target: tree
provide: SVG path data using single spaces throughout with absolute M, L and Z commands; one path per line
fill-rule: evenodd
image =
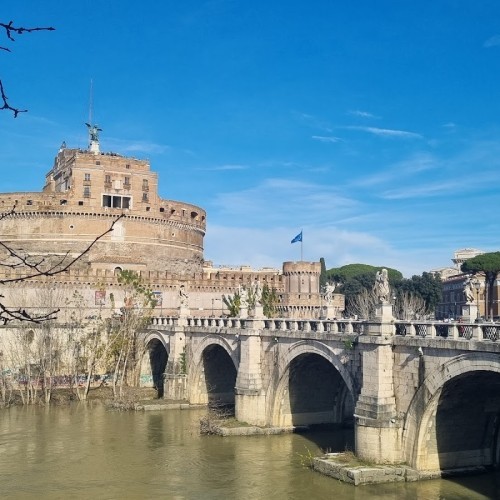
M 462 264 L 461 269 L 463 273 L 470 273 L 474 275 L 483 273 L 485 277 L 486 287 L 486 300 L 487 308 L 486 315 L 493 319 L 493 316 L 494 284 L 497 276 L 500 271 L 500 252 L 491 252 L 478 255 L 477 256 L 467 260 Z
M 367 320 L 373 318 L 378 299 L 373 289 L 362 288 L 355 294 L 349 295 L 346 299 L 345 315 L 355 317 Z
M 120 309 L 120 313 L 112 325 L 111 332 L 112 338 L 107 340 L 110 346 L 111 363 L 113 367 L 112 387 L 114 396 L 122 397 L 125 384 L 129 381 L 135 384 L 139 378 L 139 369 L 145 346 L 139 351 L 138 333 L 149 321 L 156 303 L 152 290 L 145 284 L 136 272 L 123 269 L 118 276 L 118 280 L 124 287 L 125 292 L 124 305 Z
M 434 313 L 436 306 L 440 303 L 442 295 L 442 285 L 441 278 L 433 273 L 423 272 L 421 276 L 415 275 L 410 279 L 404 279 L 395 285 L 397 297 L 403 297 L 403 302 L 407 302 L 404 295 L 415 296 L 415 299 L 412 299 L 413 303 L 418 298 L 424 301 L 425 315 Z
M 279 301 L 278 294 L 274 288 L 270 288 L 266 282 L 263 287 L 262 294 L 262 299 L 263 313 L 267 318 L 271 318 L 275 315 L 276 311 L 276 307 Z
M 333 268 L 327 271 L 327 278 L 339 284 L 337 291 L 345 296 L 345 315 L 350 316 L 358 316 L 364 318 L 368 318 L 372 316 L 375 308 L 374 298 L 372 292 L 375 281 L 376 273 L 383 268 L 364 264 L 351 264 L 338 268 Z M 402 280 L 402 275 L 399 271 L 389 268 L 385 268 L 388 270 L 389 282 L 392 288 Z
M 241 306 L 241 303 L 239 291 L 236 291 L 234 295 L 222 295 L 223 302 L 227 308 L 229 317 L 237 317 L 239 314 Z
M 320 290 L 321 290 L 325 287 L 328 280 L 328 277 L 326 267 L 325 260 L 322 256 L 320 259 L 320 264 L 321 268 L 319 282 Z
M 429 312 L 426 306 L 425 300 L 420 296 L 411 292 L 403 291 L 398 294 L 394 306 L 394 315 L 397 319 L 406 320 L 410 320 L 419 319 L 425 317 Z
M 52 27 L 36 27 L 32 28 L 20 27 L 15 27 L 12 20 L 8 24 L 0 23 L 0 27 L 4 29 L 6 36 L 10 42 L 15 42 L 14 34 L 19 35 L 26 33 L 31 33 L 39 31 L 53 31 L 56 29 Z M 13 112 L 15 119 L 19 114 L 28 111 L 25 109 L 19 109 L 10 105 L 3 84 L 2 79 L 0 79 L 0 98 L 2 102 L 1 110 L 8 110 Z M 0 46 L 0 50 L 11 52 L 9 48 L 5 46 Z

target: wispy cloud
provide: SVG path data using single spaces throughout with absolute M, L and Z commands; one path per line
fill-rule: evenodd
M 311 139 L 326 143 L 337 143 L 342 141 L 342 139 L 338 137 L 332 136 L 319 136 L 315 135 L 311 137 L 313 138 Z
M 254 225 L 285 224 L 291 220 L 295 220 L 303 225 L 309 222 L 319 224 L 352 215 L 359 210 L 359 202 L 343 194 L 339 189 L 326 185 L 281 178 L 269 178 L 249 188 L 228 192 L 218 193 L 212 199 L 213 209 L 225 217 L 230 213 L 236 221 L 251 220 Z
M 353 182 L 353 185 L 364 186 L 369 186 L 397 181 L 401 181 L 402 178 L 406 178 L 431 170 L 437 169 L 440 165 L 438 159 L 431 155 L 427 154 L 418 154 L 410 158 L 405 159 L 390 165 L 384 170 L 366 176 Z
M 364 118 L 378 118 L 378 117 L 369 112 L 358 110 L 350 110 L 348 113 L 348 114 L 359 117 Z
M 229 165 L 224 165 L 209 167 L 201 167 L 196 170 L 215 171 L 227 171 L 244 170 L 248 169 L 248 167 L 244 165 L 232 164 L 227 164 Z
M 496 34 L 488 39 L 484 42 L 483 47 L 488 48 L 494 47 L 496 46 L 500 46 L 500 34 Z
M 293 111 L 292 114 L 297 120 L 303 123 L 309 127 L 321 130 L 329 133 L 333 131 L 333 130 L 330 124 L 318 117 L 302 112 Z
M 403 130 L 391 129 L 380 128 L 376 127 L 358 126 L 348 126 L 347 128 L 353 130 L 358 130 L 366 132 L 378 136 L 396 138 L 417 138 L 421 139 L 423 136 L 417 133 Z
M 381 196 L 386 199 L 406 199 L 411 198 L 434 197 L 444 195 L 456 195 L 458 204 L 460 201 L 459 196 L 465 193 L 478 193 L 481 189 L 486 194 L 487 186 L 495 186 L 498 181 L 498 176 L 496 172 L 492 171 L 481 172 L 476 171 L 473 176 L 468 175 L 465 179 L 461 175 L 451 179 L 437 180 L 433 182 L 425 183 L 418 185 L 406 185 L 402 187 L 385 191 Z
M 133 141 L 131 142 L 126 140 L 113 138 L 106 139 L 106 147 L 116 151 L 120 151 L 124 153 L 133 153 L 156 154 L 162 154 L 170 150 L 170 146 L 156 143 L 148 141 Z

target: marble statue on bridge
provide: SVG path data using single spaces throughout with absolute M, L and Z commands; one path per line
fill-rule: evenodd
M 333 282 L 327 282 L 324 287 L 323 292 L 323 299 L 326 305 L 331 305 L 333 301 L 333 297 L 336 286 L 337 285 Z
M 475 299 L 473 290 L 473 286 L 471 278 L 469 278 L 465 281 L 463 290 L 465 297 L 465 299 L 467 304 L 471 304 L 475 303 Z
M 375 281 L 373 289 L 375 295 L 379 302 L 380 303 L 385 304 L 389 303 L 390 293 L 390 288 L 387 269 L 384 268 L 376 273 Z

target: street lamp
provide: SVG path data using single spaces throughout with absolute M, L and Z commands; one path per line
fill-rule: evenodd
M 481 282 L 477 279 L 476 279 L 473 284 L 473 285 L 476 290 L 477 296 L 476 294 L 477 310 L 477 315 L 476 322 L 479 322 L 480 317 L 479 304 L 479 299 L 481 286 Z
M 210 299 L 212 300 L 212 313 L 211 317 L 215 317 L 214 308 L 214 302 L 218 300 L 218 301 L 222 301 L 221 300 L 220 298 L 214 298 Z

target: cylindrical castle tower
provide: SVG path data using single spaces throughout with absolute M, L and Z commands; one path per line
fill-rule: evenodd
M 69 258 L 80 254 L 120 216 L 113 230 L 94 245 L 73 268 L 119 269 L 165 271 L 179 275 L 201 273 L 203 258 L 203 240 L 206 228 L 206 212 L 193 204 L 162 199 L 158 195 L 158 180 L 156 172 L 151 172 L 149 162 L 114 154 L 88 150 L 68 149 L 63 145 L 56 156 L 53 168 L 47 173 L 44 191 L 36 193 L 13 193 L 0 195 L 0 214 L 6 214 L 0 221 L 0 239 L 13 248 L 20 249 L 35 260 L 48 259 L 53 262 L 67 254 Z
M 300 294 L 315 294 L 319 293 L 319 285 L 321 270 L 321 264 L 318 262 L 311 262 L 300 261 L 296 262 L 283 262 L 283 274 L 285 278 L 285 293 Z

